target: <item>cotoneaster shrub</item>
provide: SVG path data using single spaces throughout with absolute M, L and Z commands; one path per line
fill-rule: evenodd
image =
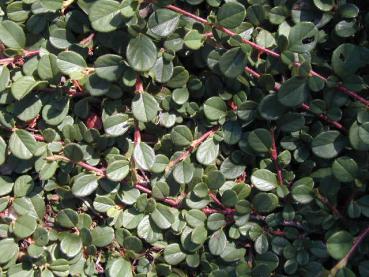
M 369 107 L 368 93 L 369 75 L 369 7 L 365 1 L 343 0 L 184 0 L 180 1 L 88 0 L 20 0 L 0 2 L 0 39 L 1 43 L 0 76 L 0 274 L 11 277 L 92 276 L 128 277 L 133 276 L 254 276 L 369 276 L 369 197 L 368 193 Z

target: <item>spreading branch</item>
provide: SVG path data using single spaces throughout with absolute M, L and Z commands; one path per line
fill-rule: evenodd
M 329 119 L 327 115 L 323 114 L 319 114 L 317 115 L 320 119 L 321 120 L 326 122 L 335 128 L 343 132 L 344 133 L 348 132 L 347 131 L 343 125 L 336 121 Z M 245 67 L 245 72 L 258 79 L 259 78 L 261 77 L 261 74 L 249 67 Z M 301 106 L 301 108 L 305 110 L 314 114 L 317 114 L 315 113 L 314 113 L 309 105 L 305 103 L 304 102 Z M 274 88 L 275 91 L 278 92 L 280 90 L 281 84 L 277 82 L 276 81 Z
M 46 160 L 51 161 L 61 161 L 74 163 L 87 170 L 94 173 L 99 176 L 105 176 L 105 170 L 90 165 L 86 163 L 81 161 L 79 162 L 75 162 L 64 156 L 60 155 L 55 155 L 47 157 L 46 156 Z
M 191 13 L 176 6 L 172 5 L 168 5 L 166 8 L 176 12 L 192 19 L 198 22 L 216 29 L 232 37 L 240 35 L 237 33 L 217 24 L 210 22 L 207 20 Z M 280 58 L 281 54 L 277 52 L 264 47 L 242 37 L 239 39 L 245 44 L 249 45 L 255 49 L 259 52 L 259 56 L 264 53 L 268 55 L 276 58 Z M 365 106 L 369 107 L 369 101 L 359 95 L 355 92 L 349 89 L 342 85 L 341 85 L 336 88 L 340 91 L 359 101 L 365 105 Z M 311 70 L 309 75 L 315 76 L 325 81 L 328 79 L 313 70 Z M 300 67 L 300 64 L 296 63 L 294 64 Z
M 271 156 L 274 163 L 275 168 L 277 172 L 277 175 L 280 186 L 284 184 L 284 181 L 282 171 L 278 161 L 278 151 L 276 145 L 275 135 L 274 128 L 271 129 L 272 143 Z
M 5 65 L 5 66 L 16 63 L 17 61 L 34 56 L 39 54 L 41 52 L 38 50 L 24 50 L 23 53 L 24 54 L 20 56 L 16 56 L 8 58 L 0 59 L 0 65 Z
M 191 155 L 191 153 L 195 150 L 208 138 L 215 134 L 219 128 L 220 127 L 214 127 L 212 130 L 208 131 L 200 137 L 200 138 L 193 141 L 189 148 L 184 151 L 179 157 L 172 161 L 170 161 L 165 170 L 166 174 L 167 173 L 177 164 L 184 160 Z
M 332 274 L 329 276 L 335 276 L 337 272 L 337 271 L 346 266 L 349 260 L 355 252 L 360 245 L 369 234 L 369 227 L 366 227 L 356 238 L 351 248 L 347 254 L 332 268 L 330 272 Z

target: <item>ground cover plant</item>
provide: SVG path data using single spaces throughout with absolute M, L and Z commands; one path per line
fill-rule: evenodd
M 0 270 L 1 276 L 111 276 L 253 276 L 369 276 L 369 197 L 368 193 L 369 107 L 368 93 L 369 77 L 369 8 L 365 1 L 343 0 L 183 0 L 179 1 L 109 0 L 38 0 L 4 1 L 0 3 Z

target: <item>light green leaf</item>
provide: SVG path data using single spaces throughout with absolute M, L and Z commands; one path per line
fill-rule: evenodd
M 1 41 L 7 46 L 11 48 L 15 48 L 20 49 L 25 47 L 26 43 L 26 38 L 25 34 L 23 30 L 19 25 L 12 21 L 8 20 L 3 20 L 5 21 L 0 22 L 0 41 Z
M 133 156 L 138 166 L 144 170 L 148 170 L 148 172 L 153 165 L 154 165 L 155 161 L 155 153 L 153 149 L 150 146 L 143 142 L 138 143 L 140 144 L 135 145 Z
M 151 69 L 154 65 L 157 59 L 157 49 L 155 45 L 151 39 L 145 35 L 140 34 L 135 38 L 131 39 L 127 47 L 126 56 L 129 64 L 134 70 L 139 71 L 147 71 Z
M 258 169 L 252 174 L 251 179 L 251 183 L 258 189 L 262 191 L 270 191 L 274 189 L 278 186 L 278 181 L 276 176 L 277 175 L 272 172 L 266 169 Z
M 9 142 L 9 148 L 12 154 L 18 158 L 24 160 L 28 160 L 32 158 L 37 148 L 38 144 L 33 136 L 28 132 L 24 130 L 15 130 L 10 137 Z
M 155 98 L 151 95 L 145 92 L 138 94 L 136 94 L 132 101 L 132 111 L 135 118 L 140 121 L 144 122 L 148 122 L 153 120 L 157 115 L 160 109 L 159 105 Z
M 81 174 L 75 179 L 72 188 L 72 194 L 78 197 L 84 197 L 89 195 L 95 191 L 97 189 L 98 185 L 98 179 L 96 175 L 92 174 Z

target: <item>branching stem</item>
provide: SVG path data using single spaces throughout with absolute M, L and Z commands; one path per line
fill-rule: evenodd
M 240 35 L 222 26 L 212 23 L 205 19 L 173 5 L 169 5 L 165 7 L 185 16 L 193 19 L 198 22 L 216 29 L 232 37 Z M 244 38 L 240 37 L 240 40 L 244 43 L 249 45 L 258 51 L 259 55 L 263 53 L 280 59 L 281 55 L 275 51 L 269 49 L 259 45 L 258 44 Z M 336 87 L 342 92 L 359 101 L 365 105 L 365 106 L 369 107 L 369 101 L 359 95 L 355 92 L 349 89 L 342 85 Z M 315 76 L 327 82 L 327 78 L 312 70 L 310 72 L 311 76 Z M 301 64 L 296 64 L 299 66 Z
M 366 227 L 356 238 L 351 248 L 347 254 L 332 268 L 330 272 L 330 276 L 335 276 L 338 270 L 346 266 L 349 260 L 355 252 L 360 245 L 369 234 L 369 227 Z

